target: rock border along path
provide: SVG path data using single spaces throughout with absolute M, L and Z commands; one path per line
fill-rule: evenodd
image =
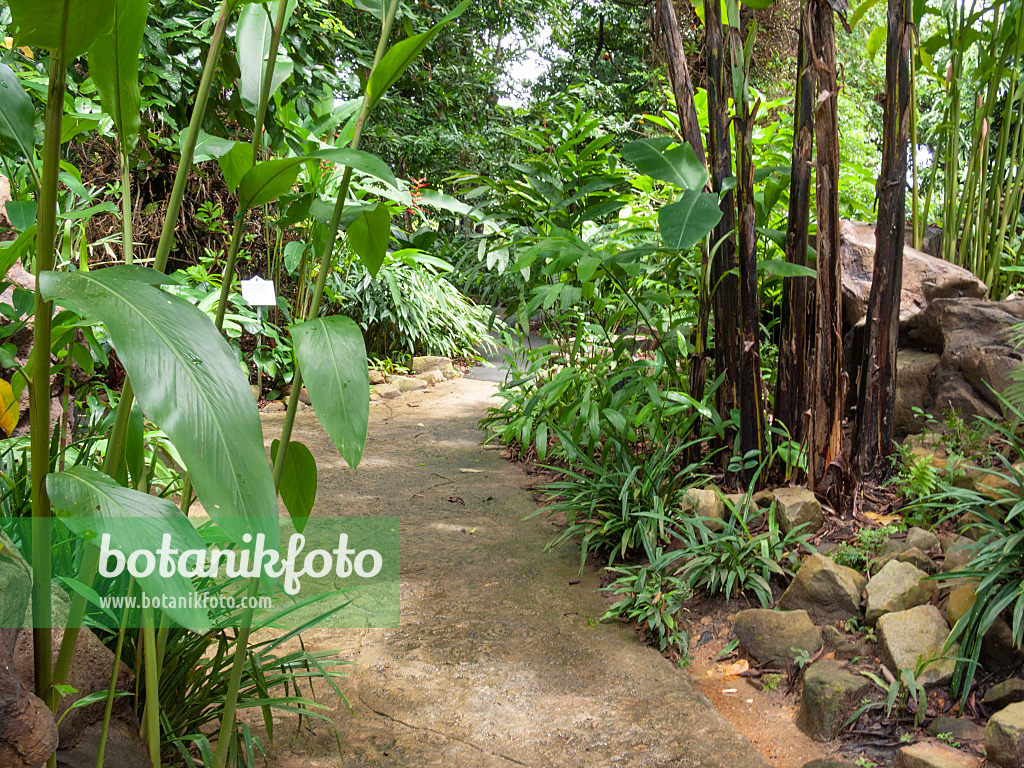
M 510 766 L 593 768 L 647 768 L 678 766 L 701 768 L 765 768 L 763 758 L 712 707 L 684 672 L 639 641 L 629 626 L 595 622 L 607 606 L 598 594 L 599 572 L 590 566 L 580 575 L 578 550 L 567 547 L 549 554 L 542 551 L 555 529 L 541 518 L 522 520 L 537 507 L 528 489 L 532 479 L 497 450 L 485 448 L 477 424 L 488 406 L 494 383 L 462 379 L 372 407 L 366 454 L 358 471 L 348 470 L 311 413 L 298 414 L 295 435 L 316 455 L 321 475 L 315 514 L 398 515 L 402 518 L 402 625 L 393 630 L 314 630 L 304 635 L 307 646 L 319 650 L 342 648 L 353 664 L 342 684 L 352 712 L 330 695 L 326 699 L 345 754 L 340 760 L 334 733 L 321 722 L 292 739 L 293 725 L 279 728 L 269 764 L 278 768 L 366 767 L 391 768 L 503 768 Z M 263 416 L 269 441 L 281 421 L 279 413 Z

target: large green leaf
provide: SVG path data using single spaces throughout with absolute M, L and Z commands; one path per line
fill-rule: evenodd
M 304 529 L 315 502 L 317 487 L 317 469 L 315 459 L 309 449 L 303 443 L 293 440 L 289 444 L 284 463 L 280 487 L 281 497 L 290 516 L 297 532 L 301 533 Z M 275 439 L 272 443 L 271 450 L 272 461 L 276 462 L 280 441 Z
M 240 210 L 244 211 L 269 203 L 289 191 L 295 183 L 303 163 L 308 159 L 304 157 L 293 157 L 268 160 L 255 165 L 241 179 L 238 194 Z
M 243 534 L 265 533 L 269 544 L 278 541 L 278 511 L 271 473 L 264 452 L 261 425 L 250 388 L 233 352 L 206 314 L 182 298 L 164 292 L 148 284 L 166 281 L 168 277 L 148 268 L 119 266 L 86 272 L 66 273 L 45 272 L 40 276 L 39 289 L 46 300 L 56 300 L 104 323 L 120 359 L 131 378 L 137 398 L 148 418 L 165 432 L 181 455 L 205 510 L 234 541 L 241 542 Z
M 278 4 L 276 0 L 265 4 L 255 3 L 244 6 L 240 12 L 236 30 L 236 46 L 239 69 L 241 74 L 238 83 L 242 105 L 251 114 L 256 114 L 266 73 L 274 24 L 277 14 Z M 271 96 L 290 77 L 294 69 L 294 63 L 285 53 L 279 53 L 275 65 L 270 91 Z M 284 24 L 295 10 L 296 0 L 289 0 Z
M 48 474 L 46 481 L 47 492 L 56 514 L 71 531 L 99 547 L 103 534 L 110 535 L 110 549 L 129 554 L 140 549 L 155 552 L 160 548 L 164 534 L 171 535 L 172 547 L 181 552 L 187 550 L 206 550 L 203 540 L 191 523 L 169 500 L 121 486 L 102 472 L 81 464 L 61 472 Z M 194 601 L 195 590 L 189 578 L 177 573 L 167 577 L 157 568 L 149 576 L 140 576 L 138 580 L 146 592 L 152 595 L 165 595 L 171 598 L 165 612 L 175 622 L 195 632 L 206 632 L 210 627 L 209 615 Z
M 315 159 L 324 160 L 349 167 L 384 181 L 393 187 L 397 187 L 397 181 L 392 171 L 382 159 L 370 153 L 359 150 L 344 148 L 329 148 L 312 152 L 309 157 Z
M 35 131 L 34 127 L 35 113 L 31 99 L 22 86 L 15 73 L 8 65 L 0 63 L 0 151 L 9 156 L 21 156 L 31 161 L 35 142 Z
M 112 28 L 108 33 L 99 37 L 89 50 L 89 71 L 96 85 L 103 110 L 112 117 L 123 151 L 128 154 L 136 145 L 141 127 L 141 101 L 139 85 L 139 63 L 141 47 L 149 11 L 149 0 L 113 0 L 115 5 Z
M 463 0 L 449 14 L 436 25 L 425 32 L 412 36 L 393 45 L 384 55 L 373 70 L 367 84 L 366 94 L 371 107 L 377 103 L 390 86 L 394 83 L 419 55 L 425 46 L 439 33 L 442 28 L 463 13 L 469 6 L 469 0 Z
M 290 327 L 295 352 L 310 399 L 320 421 L 347 463 L 354 469 L 359 463 L 365 444 L 369 413 L 369 381 L 364 342 L 359 326 L 349 318 L 341 316 L 330 316 L 309 321 Z
M 253 155 L 251 146 L 237 141 L 230 150 L 216 159 L 224 175 L 225 181 L 229 189 L 233 191 L 237 189 L 241 181 L 253 166 Z
M 633 141 L 623 147 L 621 151 L 623 159 L 635 166 L 642 174 L 673 184 L 681 189 L 698 190 L 703 189 L 708 179 L 707 170 L 702 162 L 698 159 L 692 146 L 686 143 L 669 150 L 665 148 L 672 140 L 666 137 Z
M 68 61 L 86 52 L 96 39 L 110 31 L 113 21 L 115 0 L 9 0 L 16 45 L 41 48 L 54 51 L 60 48 L 63 28 L 66 22 L 66 36 L 64 40 L 64 53 Z
M 385 258 L 390 240 L 390 212 L 386 203 L 382 202 L 372 208 L 361 213 L 347 228 L 348 242 L 353 251 L 357 254 L 365 267 L 372 277 L 376 276 Z
M 722 217 L 716 195 L 687 189 L 675 203 L 661 207 L 658 212 L 659 226 L 662 239 L 667 248 L 678 250 L 689 250 L 709 233 Z

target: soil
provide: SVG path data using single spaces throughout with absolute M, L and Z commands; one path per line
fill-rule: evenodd
M 267 763 L 276 768 L 317 768 L 331 766 L 484 768 L 506 766 L 757 768 L 798 763 L 770 763 L 711 706 L 687 672 L 643 644 L 627 624 L 597 622 L 604 609 L 598 568 L 580 568 L 578 551 L 570 547 L 544 552 L 553 530 L 549 522 L 528 515 L 538 509 L 529 489 L 536 479 L 503 457 L 503 452 L 483 446 L 478 424 L 491 400 L 494 383 L 462 379 L 372 406 L 367 447 L 359 470 L 349 471 L 310 412 L 298 413 L 295 435 L 316 455 L 320 477 L 315 514 L 402 516 L 402 616 L 400 629 L 312 630 L 302 635 L 308 649 L 343 648 L 342 656 L 353 663 L 341 684 L 351 710 L 335 697 L 317 692 L 333 725 L 284 718 Z M 282 421 L 281 414 L 263 415 L 268 442 Z

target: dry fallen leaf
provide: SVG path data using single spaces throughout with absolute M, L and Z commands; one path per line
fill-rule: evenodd
M 723 672 L 723 679 L 728 680 L 736 677 L 749 669 L 749 662 L 745 659 L 740 659 L 727 667 Z
M 9 382 L 0 379 L 0 426 L 9 437 L 17 425 L 20 418 L 20 412 L 18 398 L 14 395 L 13 390 Z

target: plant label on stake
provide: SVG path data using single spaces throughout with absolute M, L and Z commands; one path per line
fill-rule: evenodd
M 258 348 L 262 347 L 262 329 L 264 314 L 267 307 L 276 306 L 276 293 L 273 281 L 263 279 L 257 275 L 251 278 L 240 282 L 241 292 L 243 300 L 256 309 L 260 328 L 258 339 Z M 257 364 L 257 385 L 262 393 L 262 369 Z

